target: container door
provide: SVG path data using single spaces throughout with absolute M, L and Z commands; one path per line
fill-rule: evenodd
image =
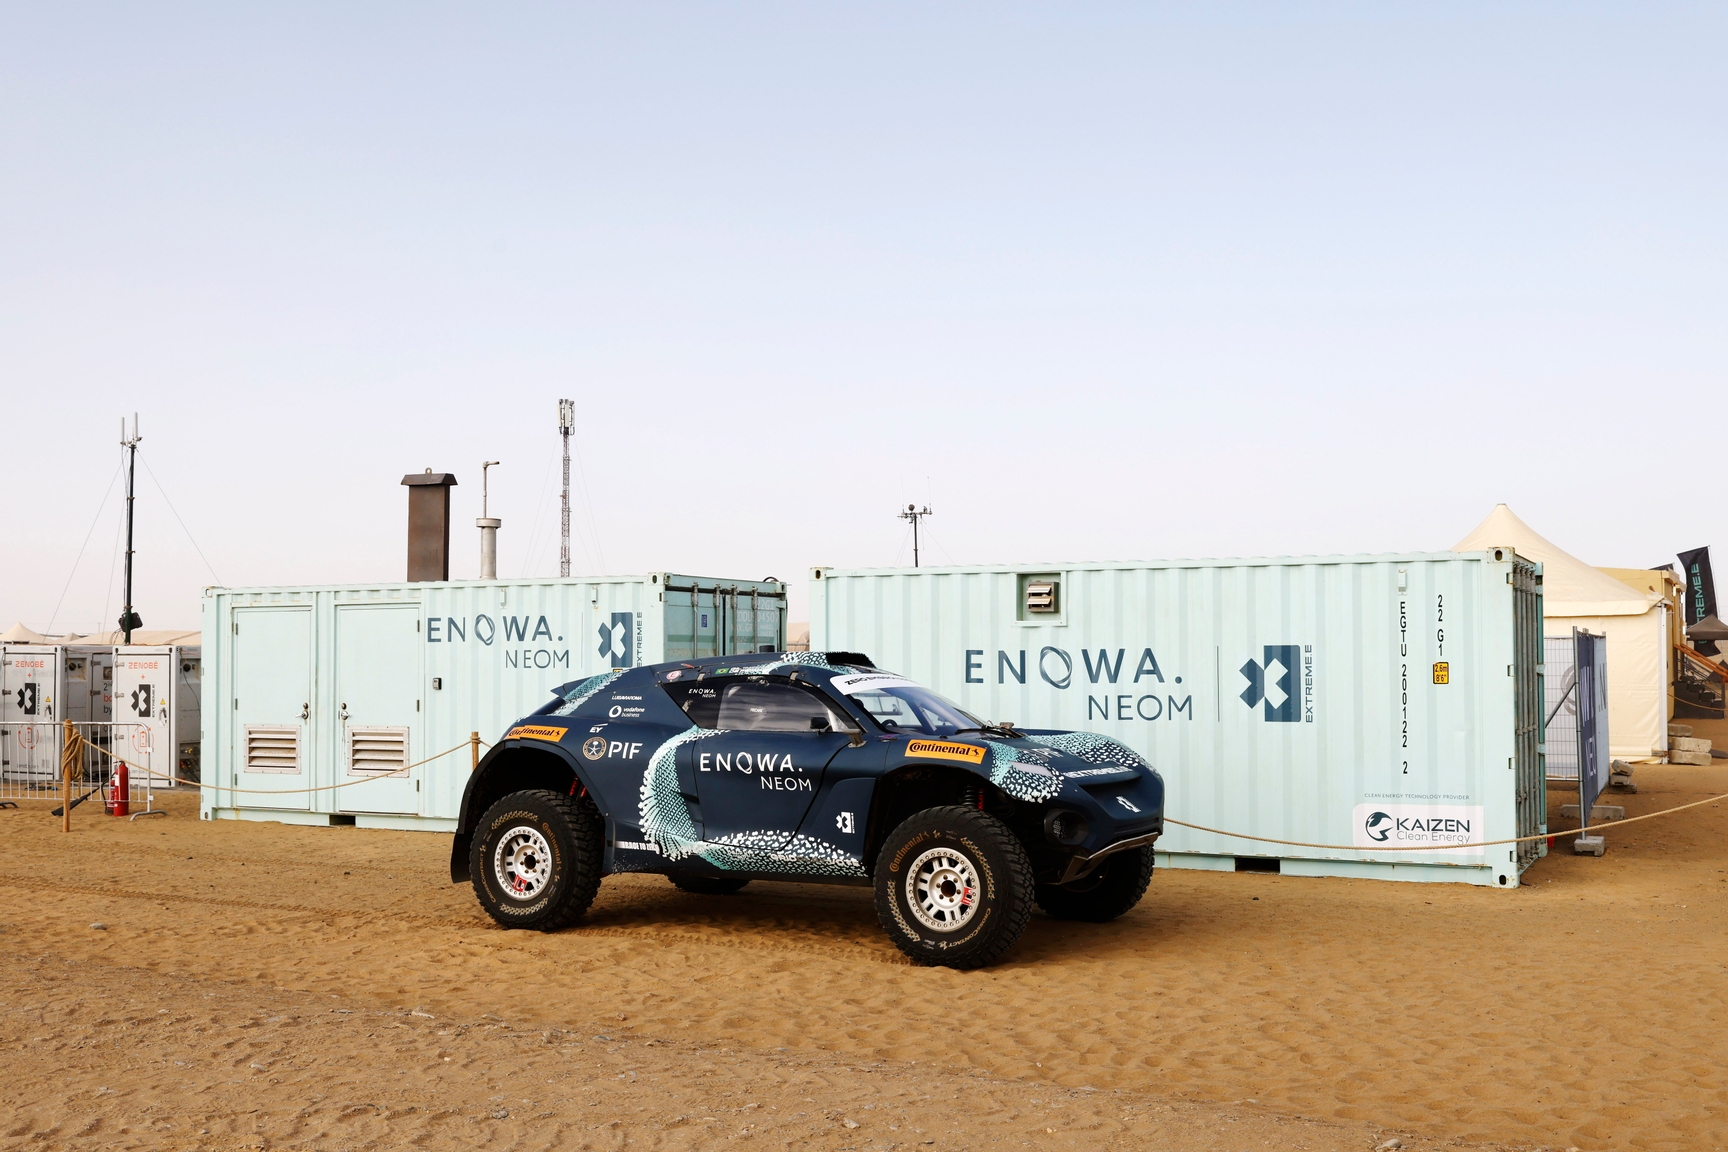
M 60 679 L 60 653 L 55 648 L 8 649 L 0 660 L 0 761 L 6 780 L 27 781 L 34 785 L 58 780 L 61 739 L 57 698 Z
M 230 803 L 245 808 L 309 810 L 311 794 L 301 790 L 311 786 L 309 742 L 311 708 L 314 697 L 312 672 L 313 616 L 309 606 L 236 608 L 233 612 L 233 741 L 228 779 L 212 782 L 250 791 L 232 793 Z M 116 710 L 119 719 L 124 720 L 129 699 L 119 699 L 117 691 Z
M 135 782 L 142 783 L 146 776 L 152 785 L 167 786 L 175 770 L 175 742 L 172 707 L 175 662 L 171 650 L 139 650 L 119 648 L 114 657 L 115 676 L 113 694 L 118 713 L 115 733 L 116 753 L 128 759 Z
M 422 769 L 401 770 L 426 754 L 417 741 L 421 701 L 423 643 L 419 628 L 421 610 L 417 604 L 365 605 L 342 605 L 336 608 L 336 691 L 341 743 L 337 750 L 338 784 L 369 777 L 369 781 L 339 788 L 335 807 L 342 812 L 418 815 Z

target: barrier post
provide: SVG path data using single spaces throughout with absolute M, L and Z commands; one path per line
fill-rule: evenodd
M 471 772 L 478 769 L 480 759 L 480 734 L 475 730 L 470 737 L 471 761 Z
M 62 807 L 63 832 L 70 832 L 70 814 L 72 806 L 73 776 L 78 751 L 77 744 L 78 734 L 71 720 L 63 720 L 63 744 L 61 769 L 63 798 Z

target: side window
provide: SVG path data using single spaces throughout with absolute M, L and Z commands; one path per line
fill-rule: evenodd
M 663 689 L 680 708 L 694 725 L 707 729 L 718 728 L 717 722 L 721 692 L 724 682 L 711 681 L 704 683 L 697 683 L 662 685 Z
M 700 727 L 742 731 L 797 733 L 807 734 L 827 728 L 843 731 L 855 726 L 812 693 L 794 685 L 761 680 L 714 680 L 667 689 L 693 723 Z

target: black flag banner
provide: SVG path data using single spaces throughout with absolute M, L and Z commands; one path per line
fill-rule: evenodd
M 1689 627 L 1707 617 L 1717 615 L 1717 605 L 1712 571 L 1707 546 L 1678 554 L 1686 587 L 1684 609 L 1684 623 Z

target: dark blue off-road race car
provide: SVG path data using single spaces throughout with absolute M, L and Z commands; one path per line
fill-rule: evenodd
M 1153 871 L 1153 843 L 1162 831 L 1163 781 L 1137 754 L 1115 741 L 1089 733 L 1020 730 L 979 720 L 928 689 L 877 668 L 862 654 L 797 652 L 711 658 L 616 671 L 563 686 L 553 702 L 513 726 L 473 773 L 465 794 L 450 867 L 453 881 L 473 880 L 482 907 L 503 926 L 555 931 L 582 917 L 605 874 L 656 871 L 687 892 L 730 894 L 756 879 L 873 884 L 880 923 L 903 952 L 918 962 L 964 968 L 990 964 L 1010 948 L 1025 928 L 1034 903 L 1056 918 L 1102 922 L 1120 916 L 1140 901 Z

